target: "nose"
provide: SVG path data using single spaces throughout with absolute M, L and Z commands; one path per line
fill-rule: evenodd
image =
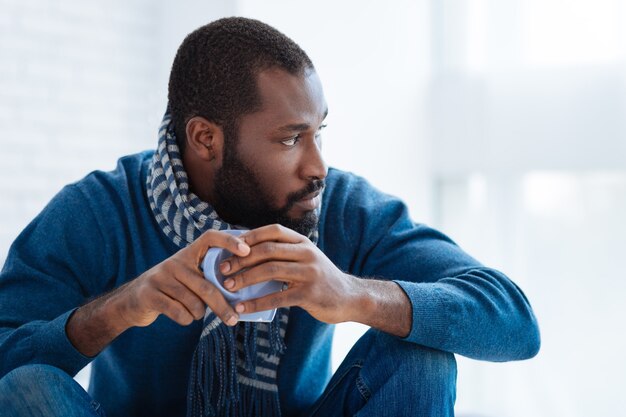
M 314 180 L 321 180 L 326 178 L 328 168 L 323 158 L 321 151 L 321 142 L 318 140 L 314 140 L 310 141 L 306 141 L 309 143 L 307 148 L 302 157 L 301 166 L 301 177 L 307 181 Z

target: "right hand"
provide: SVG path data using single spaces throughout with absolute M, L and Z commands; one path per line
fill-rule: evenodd
M 205 279 L 199 267 L 208 249 L 212 247 L 223 248 L 239 256 L 247 256 L 250 252 L 250 248 L 242 239 L 221 231 L 209 230 L 203 234 L 193 243 L 147 271 L 121 288 L 116 295 L 119 316 L 128 327 L 147 326 L 154 322 L 159 315 L 163 314 L 181 325 L 187 325 L 204 317 L 207 305 L 225 324 L 232 326 L 238 322 L 238 315 L 215 286 Z

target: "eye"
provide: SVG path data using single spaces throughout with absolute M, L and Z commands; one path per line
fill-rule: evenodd
M 298 135 L 295 136 L 290 138 L 282 141 L 280 142 L 286 146 L 291 147 L 295 146 L 300 140 L 300 136 Z
M 316 139 L 320 137 L 321 137 L 322 130 L 328 126 L 326 124 L 322 124 L 318 129 L 315 135 Z

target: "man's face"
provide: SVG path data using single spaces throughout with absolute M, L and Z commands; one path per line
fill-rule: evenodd
M 317 226 L 318 219 L 315 210 L 320 205 L 320 198 L 328 168 L 322 159 L 320 132 L 327 110 L 320 81 L 315 71 L 306 71 L 304 75 L 296 76 L 279 69 L 269 69 L 260 73 L 257 79 L 258 89 L 262 104 L 261 111 L 243 116 L 240 120 L 237 138 L 227 138 L 224 152 L 222 165 L 216 173 L 213 205 L 221 217 L 230 223 L 253 228 L 274 223 L 280 223 L 306 236 Z

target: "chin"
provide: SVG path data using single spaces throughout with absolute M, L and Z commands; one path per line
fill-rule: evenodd
M 315 210 L 311 210 L 306 212 L 298 217 L 286 216 L 278 221 L 280 224 L 291 229 L 304 236 L 308 236 L 317 228 L 319 220 L 317 212 Z

